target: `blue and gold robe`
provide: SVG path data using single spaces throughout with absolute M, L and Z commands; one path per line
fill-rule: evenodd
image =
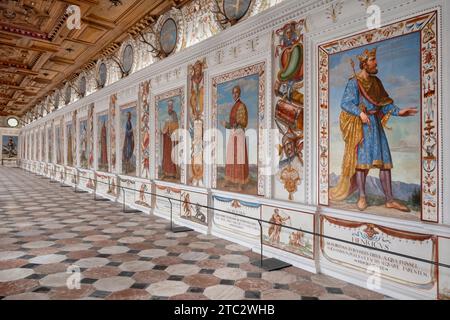
M 351 78 L 348 82 L 341 103 L 340 126 L 345 144 L 344 158 L 342 164 L 342 171 L 338 185 L 330 190 L 330 199 L 340 201 L 345 199 L 355 191 L 355 181 L 354 176 L 357 169 L 366 170 L 374 168 L 385 169 L 390 169 L 393 167 L 391 154 L 384 128 L 390 116 L 398 116 L 400 110 L 394 103 L 385 90 L 379 78 L 375 76 L 370 76 L 368 80 L 357 76 Z M 370 124 L 363 124 L 360 118 L 361 112 L 365 112 L 370 120 Z

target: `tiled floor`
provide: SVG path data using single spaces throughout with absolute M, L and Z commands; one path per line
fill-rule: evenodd
M 90 194 L 75 194 L 71 188 L 62 188 L 46 179 L 18 169 L 0 167 L 0 298 L 5 299 L 271 299 L 383 299 L 383 296 L 324 275 L 315 275 L 294 267 L 274 272 L 266 272 L 250 264 L 258 255 L 241 246 L 221 239 L 192 232 L 175 234 L 168 231 L 168 221 L 152 216 L 141 214 L 123 214 L 119 204 L 110 202 L 95 202 Z M 81 271 L 81 283 L 79 288 L 68 289 L 67 283 L 74 284 L 78 276 L 76 269 Z

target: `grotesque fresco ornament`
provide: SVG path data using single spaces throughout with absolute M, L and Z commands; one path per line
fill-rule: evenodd
M 145 178 L 149 178 L 150 174 L 150 116 L 150 81 L 146 81 L 140 84 L 140 90 L 141 111 L 140 118 L 140 137 L 141 159 L 141 169 L 140 173 L 141 177 Z
M 304 118 L 304 60 L 303 37 L 301 33 L 304 27 L 304 20 L 291 22 L 276 30 L 274 35 L 275 45 L 275 70 L 276 76 L 274 85 L 275 103 L 275 123 L 281 135 L 280 143 L 278 147 L 278 154 L 280 158 L 279 167 L 277 178 L 280 181 L 288 195 L 288 200 L 294 200 L 294 196 L 302 180 L 303 170 Z
M 320 154 L 319 169 L 320 203 L 334 207 L 414 220 L 438 221 L 438 193 L 439 179 L 437 170 L 438 156 L 437 146 L 438 134 L 436 127 L 439 116 L 437 102 L 437 43 L 436 32 L 437 16 L 434 12 L 351 37 L 319 46 L 319 77 L 320 107 L 319 120 Z
M 199 60 L 193 65 L 189 65 L 189 77 L 188 100 L 189 104 L 188 115 L 188 121 L 191 145 L 190 150 L 190 159 L 188 173 L 188 183 L 194 186 L 203 186 L 203 142 L 204 120 L 204 96 L 205 92 L 204 79 L 204 68 L 206 68 L 206 60 L 201 61 Z

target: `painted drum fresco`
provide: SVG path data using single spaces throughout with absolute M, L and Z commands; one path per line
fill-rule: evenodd
M 264 64 L 259 64 L 213 78 L 213 122 L 217 129 L 215 157 L 213 173 L 213 183 L 217 189 L 248 194 L 259 195 L 263 193 L 263 179 L 259 170 L 260 157 L 259 150 L 262 146 L 261 132 L 260 128 L 264 118 Z
M 206 225 L 208 224 L 207 217 L 208 217 L 207 210 L 206 206 L 208 205 L 208 197 L 206 194 L 202 194 L 183 190 L 181 193 L 181 206 L 180 217 L 182 218 L 199 224 Z
M 189 185 L 204 187 L 203 178 L 203 161 L 204 117 L 204 97 L 205 93 L 204 76 L 204 68 L 206 68 L 206 60 L 201 61 L 199 60 L 193 65 L 189 65 L 189 76 L 188 101 L 189 105 L 188 112 L 188 129 L 190 136 L 190 155 L 188 164 L 187 177 L 188 183 Z
M 156 118 L 157 146 L 156 150 L 159 150 L 157 165 L 157 175 L 158 179 L 171 182 L 180 182 L 181 180 L 182 166 L 179 165 L 180 161 L 178 156 L 181 151 L 181 145 L 179 142 L 178 129 L 182 127 L 183 111 L 183 89 L 177 89 L 156 97 Z
M 270 223 L 263 223 L 263 241 L 266 245 L 283 250 L 312 259 L 314 255 L 314 241 L 313 237 L 314 227 L 314 215 L 286 209 L 282 208 L 263 205 L 262 207 L 261 216 L 262 220 L 272 222 Z
M 67 143 L 66 146 L 66 163 L 68 166 L 72 166 L 74 165 L 73 150 L 72 143 L 73 145 L 73 136 L 72 123 L 70 122 L 66 124 L 66 131 L 65 131 Z
M 276 149 L 279 159 L 279 166 L 276 174 L 274 196 L 284 200 L 291 200 L 302 201 L 301 188 L 304 179 L 303 174 L 304 161 L 303 156 L 304 134 L 304 58 L 303 37 L 302 33 L 305 22 L 302 20 L 288 23 L 274 33 L 275 80 L 274 85 L 275 105 L 274 120 L 276 127 L 279 131 L 278 142 L 276 145 Z
M 88 142 L 89 140 L 88 119 L 80 119 L 79 122 L 79 150 L 80 154 L 79 155 L 80 167 L 83 168 L 87 169 L 88 167 L 89 144 Z
M 150 81 L 144 81 L 140 86 L 141 111 L 140 118 L 140 139 L 141 159 L 140 164 L 140 177 L 148 179 L 150 176 L 150 105 Z
M 108 172 L 109 168 L 109 151 L 108 144 L 109 130 L 108 113 L 107 112 L 97 115 L 97 156 L 98 170 Z
M 16 136 L 8 136 L 4 135 L 6 136 L 2 136 L 2 157 L 5 158 L 11 159 L 12 158 L 17 158 L 18 148 L 18 137 Z
M 121 172 L 125 175 L 132 176 L 136 176 L 137 146 L 137 136 L 138 132 L 137 121 L 137 114 L 136 103 L 131 103 L 133 104 L 122 106 L 120 108 L 120 142 L 121 152 L 122 168 Z
M 320 66 L 320 164 L 320 203 L 347 210 L 356 210 L 412 220 L 420 219 L 437 222 L 438 188 L 437 159 L 437 133 L 436 128 L 437 117 L 436 14 L 431 13 L 353 37 L 320 46 L 319 54 Z

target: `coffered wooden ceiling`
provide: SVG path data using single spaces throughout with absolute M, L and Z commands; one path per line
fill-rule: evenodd
M 22 116 L 48 93 L 54 89 L 60 87 L 64 80 L 79 72 L 84 65 L 97 58 L 103 49 L 114 43 L 119 43 L 127 37 L 127 30 L 145 16 L 150 16 L 156 19 L 172 7 L 181 7 L 192 0 L 123 0 L 115 7 L 110 0 L 0 0 L 0 116 L 11 115 Z M 81 13 L 81 28 L 71 30 L 67 28 L 66 21 L 68 17 L 66 10 L 69 5 L 76 5 L 80 7 Z

